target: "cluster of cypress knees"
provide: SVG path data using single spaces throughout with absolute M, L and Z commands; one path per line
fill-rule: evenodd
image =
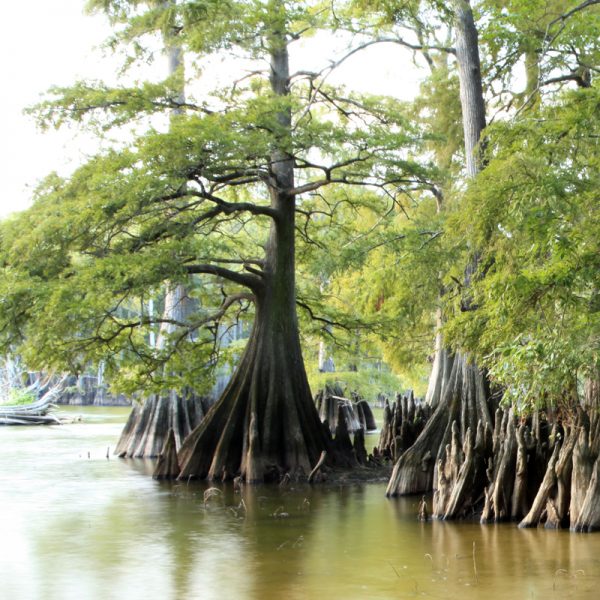
M 320 419 L 329 435 L 329 452 L 338 468 L 374 468 L 394 465 L 386 492 L 390 496 L 433 493 L 431 510 L 424 497 L 419 508 L 419 519 L 479 519 L 483 522 L 515 521 L 522 527 L 569 528 L 574 531 L 592 531 L 600 528 L 600 416 L 597 406 L 598 386 L 591 383 L 586 387 L 585 400 L 574 410 L 539 409 L 527 416 L 517 415 L 511 407 L 502 407 L 500 394 L 491 393 L 483 375 L 459 357 L 435 405 L 413 397 L 413 393 L 398 394 L 393 402 L 386 399 L 378 443 L 369 455 L 365 447 L 365 432 L 375 431 L 377 426 L 368 402 L 354 393 L 347 399 L 339 385 L 327 386 L 316 394 L 315 400 Z M 154 478 L 173 479 L 179 476 L 177 452 L 186 436 L 201 422 L 210 406 L 204 398 L 173 395 L 169 397 L 156 397 L 134 408 L 115 452 L 122 457 L 158 457 Z M 310 483 L 327 479 L 329 461 L 324 452 L 308 477 Z

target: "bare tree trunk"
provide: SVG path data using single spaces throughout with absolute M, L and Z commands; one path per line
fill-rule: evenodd
M 459 72 L 460 93 L 463 123 L 466 167 L 467 176 L 471 178 L 475 177 L 481 169 L 481 154 L 479 147 L 481 135 L 486 126 L 485 107 L 482 84 L 477 30 L 474 21 L 470 0 L 453 0 L 455 12 L 456 42 L 456 53 Z
M 207 400 L 190 393 L 180 394 L 173 391 L 163 394 L 154 394 L 144 399 L 143 405 L 134 405 L 115 449 L 115 454 L 122 457 L 152 458 L 159 456 L 167 441 L 168 434 L 172 430 L 172 439 L 175 450 L 179 450 L 184 439 L 199 423 L 205 414 L 208 404 Z M 178 326 L 166 320 L 184 323 L 190 314 L 191 304 L 185 285 L 167 283 L 163 319 L 156 341 L 156 347 L 161 350 L 166 346 L 169 336 L 176 332 Z M 180 47 L 167 41 L 169 75 L 174 75 L 178 70 L 183 68 L 183 55 Z M 182 103 L 186 97 L 183 83 L 177 100 Z M 181 109 L 173 109 L 172 114 L 179 114 Z M 161 471 L 160 478 L 166 477 Z
M 458 430 L 461 446 L 467 439 L 467 431 L 476 432 L 478 419 L 483 423 L 483 439 L 490 437 L 493 425 L 488 404 L 489 392 L 486 377 L 475 365 L 469 364 L 468 358 L 460 354 L 453 357 L 438 338 L 436 356 L 428 390 L 428 400 L 436 408 L 431 418 L 415 443 L 401 455 L 394 468 L 386 493 L 390 495 L 396 495 L 425 492 L 432 489 L 438 480 L 435 471 L 436 464 L 444 465 L 446 444 L 450 441 L 450 434 L 454 420 L 459 422 Z M 468 178 L 474 177 L 481 169 L 481 157 L 478 148 L 482 132 L 486 125 L 477 33 L 469 0 L 453 0 L 455 15 L 456 53 L 459 71 L 460 91 L 464 133 L 466 171 Z M 465 275 L 467 287 L 476 267 L 476 257 L 467 267 Z M 463 492 L 448 489 L 448 497 L 461 498 Z M 447 509 L 445 500 L 443 517 L 450 518 L 457 516 Z M 442 477 L 447 486 L 457 485 L 457 478 L 450 482 Z M 455 500 L 452 506 L 457 510 L 465 510 Z M 461 485 L 465 485 L 469 478 L 463 475 Z M 472 490 L 471 497 L 476 498 L 478 490 Z
M 276 141 L 270 158 L 270 180 L 268 184 L 273 218 L 259 285 L 255 291 L 256 317 L 251 336 L 236 371 L 222 396 L 211 409 L 205 419 L 187 439 L 179 452 L 180 478 L 227 479 L 239 475 L 248 482 L 260 482 L 280 479 L 284 474 L 307 477 L 325 450 L 329 462 L 335 454 L 331 445 L 330 436 L 321 423 L 309 388 L 301 351 L 296 310 L 295 283 L 295 196 L 290 192 L 294 187 L 294 165 L 292 157 L 285 151 L 292 134 L 290 108 L 284 108 L 277 113 L 280 140 Z M 289 96 L 289 63 L 283 5 L 279 0 L 272 0 L 271 7 L 275 12 L 270 39 L 271 73 L 270 81 L 273 93 L 281 98 Z

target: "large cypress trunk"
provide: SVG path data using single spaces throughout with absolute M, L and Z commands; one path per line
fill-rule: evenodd
M 225 479 L 240 475 L 249 483 L 280 479 L 286 472 L 295 475 L 307 475 L 327 445 L 328 440 L 314 404 L 305 372 L 299 337 L 295 303 L 294 248 L 294 199 L 274 189 L 271 194 L 272 204 L 279 216 L 272 224 L 263 274 L 263 285 L 256 292 L 256 316 L 252 332 L 244 353 L 228 387 L 201 424 L 185 442 L 179 454 L 181 478 L 194 477 L 214 479 Z
M 480 422 L 481 434 L 485 437 L 481 443 L 487 448 L 490 444 L 493 424 L 488 405 L 489 393 L 484 375 L 463 354 L 454 357 L 452 370 L 440 401 L 415 443 L 400 456 L 395 466 L 386 491 L 387 496 L 393 496 L 426 492 L 433 489 L 438 480 L 436 469 L 439 461 L 444 461 L 446 456 L 446 447 L 451 443 L 453 426 L 463 443 L 469 430 L 474 436 Z
M 319 417 L 310 392 L 301 351 L 296 312 L 295 279 L 295 225 L 294 160 L 286 151 L 292 134 L 291 108 L 281 108 L 276 114 L 278 135 L 274 137 L 270 163 L 270 177 L 267 183 L 273 217 L 259 284 L 254 287 L 256 315 L 252 333 L 232 379 L 222 395 L 203 421 L 184 443 L 179 453 L 180 478 L 226 479 L 239 475 L 249 483 L 280 479 L 286 472 L 293 476 L 308 475 L 329 441 Z M 289 96 L 289 61 L 282 3 L 272 1 L 271 7 L 275 13 L 270 40 L 271 88 L 275 97 L 283 99 Z
M 223 394 L 194 432 L 186 439 L 179 453 L 180 478 L 195 477 L 213 479 L 228 479 L 240 475 L 248 482 L 260 482 L 279 479 L 286 473 L 296 476 L 307 475 L 329 442 L 313 402 L 304 368 L 293 306 L 286 305 L 277 294 L 275 285 L 269 285 L 257 300 L 256 320 L 249 341 L 235 373 Z
M 483 493 L 482 471 L 485 451 L 493 428 L 493 419 L 486 375 L 462 353 L 454 354 L 444 347 L 439 333 L 436 339 L 436 353 L 427 395 L 427 400 L 435 410 L 426 426 L 413 445 L 402 454 L 395 465 L 386 493 L 392 496 L 430 491 L 442 480 L 446 489 L 442 495 L 444 500 L 438 503 L 438 516 L 453 518 L 468 509 L 463 503 L 473 501 L 479 492 Z M 482 86 L 477 33 L 469 0 L 453 0 L 455 16 L 456 52 L 459 74 L 461 107 L 463 120 L 466 175 L 470 178 L 475 176 L 481 168 L 479 144 L 482 132 L 485 127 L 485 105 Z M 461 447 L 468 443 L 476 445 L 476 452 L 469 451 L 469 460 L 473 463 L 469 474 L 464 473 L 449 480 L 444 475 L 446 464 L 455 463 Z M 465 271 L 465 284 L 466 290 L 477 265 L 477 259 L 474 255 Z M 454 428 L 456 438 L 453 451 L 451 443 Z M 484 439 L 476 440 L 477 431 Z M 481 486 L 480 490 L 471 489 L 473 485 Z M 469 309 L 467 296 L 465 303 Z

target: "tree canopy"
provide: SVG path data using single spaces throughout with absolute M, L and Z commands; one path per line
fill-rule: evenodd
M 192 66 L 165 79 L 133 86 L 111 87 L 101 83 L 80 82 L 71 88 L 51 90 L 48 99 L 32 110 L 43 126 L 59 126 L 75 120 L 107 137 L 141 121 L 148 125 L 143 132 L 97 154 L 65 180 L 51 174 L 37 191 L 34 207 L 3 225 L 4 259 L 4 343 L 17 345 L 32 363 L 79 370 L 88 360 L 106 359 L 114 374 L 130 390 L 156 376 L 157 366 L 167 361 L 188 382 L 198 378 L 198 370 L 211 362 L 215 336 L 202 327 L 222 320 L 226 309 L 248 310 L 249 294 L 258 283 L 271 220 L 276 217 L 268 194 L 275 184 L 273 149 L 292 159 L 297 182 L 287 193 L 297 199 L 299 256 L 326 263 L 324 238 L 333 239 L 331 229 L 355 211 L 381 212 L 390 208 L 405 189 L 426 185 L 429 177 L 427 161 L 418 163 L 408 157 L 423 143 L 424 133 L 410 120 L 405 107 L 381 98 L 368 97 L 330 86 L 325 76 L 331 70 L 290 72 L 285 91 L 274 89 L 268 55 L 319 29 L 331 27 L 331 12 L 310 3 L 184 2 L 176 3 L 91 2 L 92 8 L 106 10 L 118 26 L 113 43 L 152 47 L 152 33 L 165 29 L 188 56 L 208 57 L 228 53 L 253 70 L 245 72 L 235 62 L 225 63 L 231 84 L 213 89 Z M 159 292 L 162 282 L 186 282 L 190 276 L 201 276 L 193 292 L 197 309 L 163 351 L 148 347 L 148 332 L 159 327 L 162 316 L 148 313 L 143 302 Z M 179 97 L 183 79 L 186 83 L 186 99 Z M 174 110 L 166 125 L 158 118 Z M 362 196 L 351 190 L 359 186 L 367 190 Z
M 51 174 L 37 191 L 33 208 L 1 224 L 0 332 L 3 346 L 23 355 L 33 366 L 80 370 L 91 361 L 105 360 L 115 382 L 127 391 L 193 385 L 201 388 L 205 369 L 215 364 L 219 332 L 241 314 L 252 320 L 274 222 L 279 219 L 273 196 L 282 192 L 294 207 L 294 290 L 304 333 L 323 336 L 343 345 L 359 337 L 363 347 L 376 348 L 395 369 L 427 368 L 438 316 L 442 312 L 444 342 L 475 357 L 521 407 L 577 393 L 578 381 L 598 370 L 598 214 L 597 203 L 598 31 L 600 16 L 598 2 L 512 1 L 482 0 L 473 4 L 481 52 L 483 88 L 489 122 L 481 148 L 485 169 L 471 182 L 466 179 L 452 6 L 435 0 L 319 2 L 202 1 L 156 2 L 96 0 L 88 8 L 106 13 L 115 26 L 109 47 L 122 53 L 127 75 L 120 86 L 85 81 L 53 90 L 31 112 L 44 128 L 77 123 L 97 133 L 104 149 L 65 179 Z M 413 103 L 358 93 L 330 83 L 330 73 L 360 50 L 381 42 L 404 53 L 424 69 L 422 88 Z M 191 283 L 193 310 L 161 349 L 149 342 L 165 320 L 161 310 L 166 283 Z M 185 66 L 162 80 L 132 82 L 136 61 L 159 60 L 163 38 L 182 50 Z M 339 45 L 330 62 L 315 61 L 308 48 L 318 32 L 334 32 Z M 466 291 L 463 270 L 476 253 L 479 268 Z M 287 59 L 292 71 L 275 72 Z M 219 63 L 217 80 L 206 75 Z M 474 310 L 463 311 L 466 294 Z

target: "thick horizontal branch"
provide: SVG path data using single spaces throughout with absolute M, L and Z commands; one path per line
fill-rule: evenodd
M 349 331 L 351 329 L 346 324 L 323 317 L 316 315 L 310 306 L 301 300 L 297 299 L 296 304 L 307 311 L 309 315 L 312 320 L 324 323 L 329 326 L 333 326 L 341 328 Z
M 579 87 L 583 88 L 587 88 L 591 87 L 591 81 L 583 77 L 577 73 L 565 74 L 567 75 L 557 76 L 543 81 L 538 85 L 541 87 L 557 83 L 572 82 L 570 81 L 576 82 Z
M 204 199 L 211 202 L 216 205 L 214 217 L 218 214 L 231 214 L 237 212 L 248 212 L 255 215 L 263 216 L 267 216 L 271 218 L 277 218 L 277 211 L 268 206 L 259 205 L 251 202 L 229 202 L 224 200 L 207 190 L 203 189 L 201 190 L 188 192 L 188 194 Z
M 254 258 L 244 259 L 216 258 L 212 258 L 205 259 L 213 263 L 229 264 L 246 265 L 255 265 L 259 267 L 264 267 L 265 261 L 261 259 Z M 199 260 L 204 260 L 203 258 Z
M 561 15 L 549 23 L 549 27 L 551 27 L 555 24 L 559 22 L 563 22 L 575 14 L 591 6 L 600 4 L 600 0 L 586 0 L 569 11 Z
M 237 272 L 217 265 L 207 264 L 194 264 L 190 265 L 186 265 L 185 269 L 188 274 L 208 274 L 213 275 L 254 290 L 258 289 L 262 284 L 262 280 L 256 275 Z
M 234 169 L 233 166 L 231 171 L 223 175 L 215 175 L 202 171 L 201 176 L 212 183 L 236 185 L 263 181 L 269 177 L 267 169 L 255 168 Z M 222 169 L 227 171 L 227 168 Z

